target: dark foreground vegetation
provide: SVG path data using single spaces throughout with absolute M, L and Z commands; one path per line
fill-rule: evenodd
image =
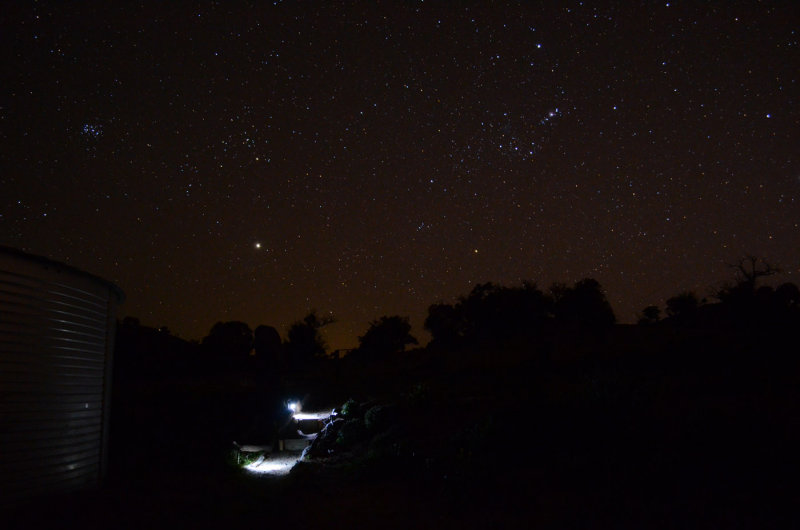
M 639 325 L 617 325 L 600 287 L 593 279 L 541 291 L 533 284 L 511 287 L 481 284 L 455 304 L 433 304 L 426 325 L 434 337 L 429 347 L 404 351 L 413 342 L 406 319 L 387 316 L 373 323 L 357 351 L 341 359 L 326 357 L 318 333 L 326 322 L 313 314 L 297 323 L 284 344 L 275 330 L 260 327 L 253 333 L 241 323 L 222 323 L 200 344 L 193 344 L 127 319 L 118 332 L 108 486 L 97 492 L 54 498 L 24 508 L 22 520 L 28 528 L 46 524 L 103 528 L 229 527 L 424 528 L 791 528 L 797 525 L 800 430 L 800 295 L 793 283 L 767 288 L 757 283 L 770 269 L 753 260 L 741 262 L 737 281 L 719 291 L 715 302 L 702 302 L 691 292 L 667 300 L 665 319 L 656 306 L 644 310 Z M 326 427 L 288 477 L 249 476 L 235 465 L 231 443 L 270 443 L 285 433 L 285 399 L 302 398 L 306 409 L 336 405 L 340 415 Z

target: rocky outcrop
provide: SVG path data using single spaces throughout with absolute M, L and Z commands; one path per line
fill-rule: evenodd
M 304 456 L 315 457 L 322 457 L 327 456 L 334 451 L 336 445 L 336 441 L 340 430 L 345 423 L 345 419 L 337 418 L 326 423 L 322 430 L 318 434 L 310 446 L 304 452 Z

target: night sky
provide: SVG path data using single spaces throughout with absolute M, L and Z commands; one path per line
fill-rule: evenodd
M 150 2 L 139 3 L 95 2 L 11 2 L 0 13 L 3 64 L 0 85 L 0 243 L 64 262 L 117 283 L 128 296 L 121 312 L 189 339 L 201 339 L 218 320 L 274 325 L 281 333 L 313 308 L 340 321 L 325 329 L 331 349 L 353 347 L 372 319 L 395 314 L 411 316 L 412 333 L 425 342 L 422 324 L 428 305 L 467 293 L 477 281 L 514 285 L 527 278 L 542 286 L 593 277 L 602 284 L 620 322 L 632 322 L 642 308 L 689 289 L 703 296 L 733 276 L 729 265 L 749 252 L 785 270 L 778 280 L 800 282 L 800 6 L 794 2 L 328 2 Z

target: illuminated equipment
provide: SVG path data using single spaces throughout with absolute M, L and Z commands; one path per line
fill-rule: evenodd
M 301 412 L 302 408 L 301 401 L 287 401 L 286 406 L 287 410 L 291 412 L 292 421 L 296 423 L 296 437 L 278 439 L 277 452 L 271 452 L 271 448 L 264 446 L 234 444 L 240 453 L 250 452 L 255 453 L 262 453 L 254 461 L 243 467 L 248 472 L 256 474 L 286 475 L 300 458 L 300 452 L 310 445 L 316 437 L 323 424 L 323 422 L 336 414 L 333 410 L 311 411 Z

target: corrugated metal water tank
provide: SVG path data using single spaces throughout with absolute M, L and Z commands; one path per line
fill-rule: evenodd
M 123 293 L 113 284 L 68 266 L 0 246 L 0 493 L 0 504 L 44 493 L 72 490 L 98 485 L 105 473 L 112 355 L 114 338 L 116 306 L 123 301 Z

